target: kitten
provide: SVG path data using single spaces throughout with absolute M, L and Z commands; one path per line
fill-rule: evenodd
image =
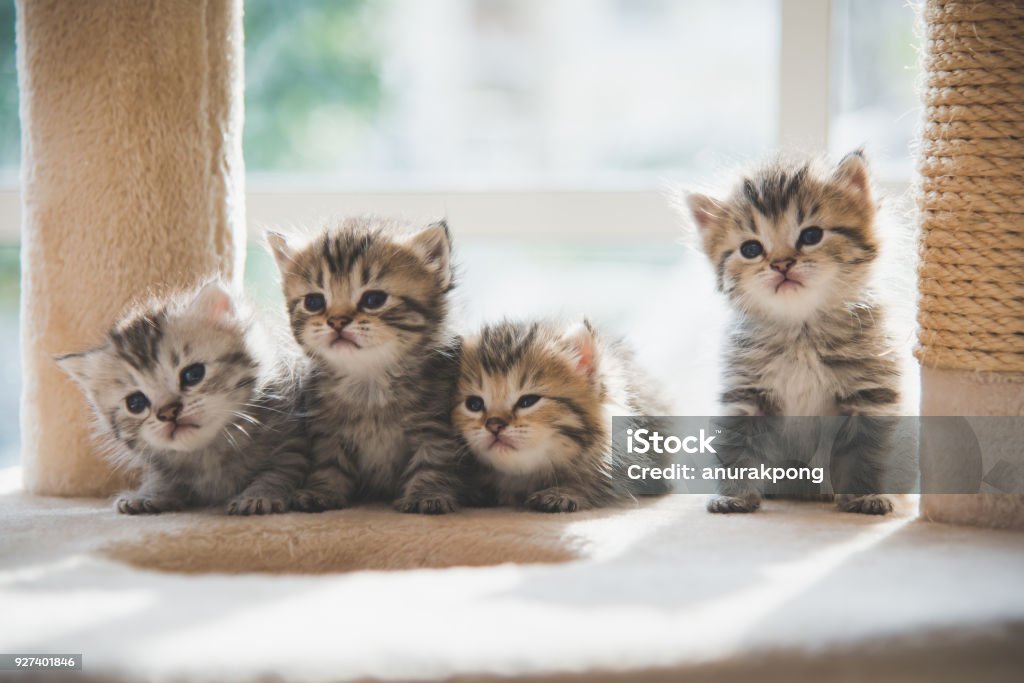
M 354 217 L 333 224 L 305 245 L 291 243 L 282 234 L 268 233 L 268 240 L 282 275 L 282 284 L 294 336 L 314 364 L 305 396 L 313 458 L 312 471 L 295 500 L 295 507 L 308 511 L 342 508 L 358 500 L 392 500 L 400 511 L 436 514 L 456 510 L 460 488 L 458 441 L 449 423 L 447 407 L 457 376 L 457 345 L 447 326 L 449 294 L 453 287 L 450 235 L 445 222 L 434 223 L 412 233 L 399 221 L 373 217 Z
M 893 423 L 881 418 L 899 415 L 899 366 L 883 325 L 884 312 L 867 287 L 879 246 L 868 168 L 861 152 L 856 150 L 831 169 L 808 162 L 774 161 L 742 180 L 730 195 L 720 200 L 694 193 L 687 200 L 706 253 L 715 271 L 718 289 L 727 295 L 736 320 L 725 353 L 724 390 L 721 398 L 726 416 L 857 416 L 844 422 L 832 454 L 832 472 L 840 510 L 882 515 L 892 511 L 892 501 L 880 493 L 886 468 L 887 446 Z M 760 506 L 760 492 L 748 482 L 722 483 L 720 494 L 708 503 L 711 512 L 752 512 Z M 750 458 L 750 454 L 735 453 L 727 457 Z
M 59 365 L 80 385 L 94 413 L 98 435 L 108 444 L 113 464 L 142 472 L 139 488 L 119 495 L 115 503 L 117 511 L 129 514 L 157 513 L 189 507 L 226 504 L 227 513 L 245 515 L 285 512 L 292 493 L 304 476 L 307 461 L 301 422 L 296 413 L 294 371 L 284 354 L 277 354 L 254 319 L 222 284 L 213 280 L 192 296 L 172 298 L 126 314 L 113 328 L 100 348 L 57 358 Z
M 640 416 L 665 414 L 662 405 L 648 394 L 628 348 L 600 337 L 588 322 L 567 328 L 550 322 L 506 322 L 488 326 L 464 343 L 456 401 L 451 418 L 483 469 L 482 485 L 493 503 L 519 505 L 546 512 L 568 512 L 607 505 L 639 493 L 663 492 L 632 489 L 626 471 L 630 464 L 653 465 L 612 447 L 611 420 L 613 415 Z

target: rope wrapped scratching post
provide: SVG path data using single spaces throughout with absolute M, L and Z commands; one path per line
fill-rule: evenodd
M 1024 372 L 1024 3 L 930 1 L 927 6 L 926 117 L 920 162 L 922 226 L 918 357 L 925 366 L 976 371 Z
M 926 36 L 924 100 L 925 120 L 919 167 L 921 178 L 918 200 L 921 224 L 919 280 L 919 336 L 916 354 L 922 365 L 921 415 L 1024 415 L 1024 0 L 927 0 L 924 10 Z M 922 516 L 940 521 L 1024 528 L 1024 495 L 922 495 Z

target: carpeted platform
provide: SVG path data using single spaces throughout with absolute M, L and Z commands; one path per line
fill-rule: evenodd
M 84 653 L 86 680 L 161 680 L 198 681 L 404 679 L 515 675 L 558 679 L 577 672 L 601 672 L 603 678 L 667 680 L 686 670 L 704 680 L 733 677 L 779 680 L 799 671 L 814 678 L 890 674 L 906 680 L 958 679 L 968 671 L 998 678 L 1024 669 L 1024 538 L 1018 533 L 952 527 L 916 521 L 909 507 L 888 520 L 842 514 L 823 504 L 769 501 L 757 516 L 708 516 L 697 497 L 673 496 L 618 510 L 554 516 L 504 510 L 477 510 L 439 518 L 407 516 L 374 506 L 323 514 L 239 519 L 198 512 L 137 519 L 117 516 L 102 501 L 35 498 L 10 492 L 0 498 L 0 652 Z

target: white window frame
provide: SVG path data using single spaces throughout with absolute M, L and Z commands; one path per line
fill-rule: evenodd
M 287 186 L 256 176 L 248 179 L 246 212 L 249 237 L 257 240 L 266 228 L 313 224 L 327 215 L 366 212 L 424 217 L 447 217 L 462 239 L 491 238 L 521 241 L 609 242 L 622 240 L 664 242 L 679 237 L 679 218 L 669 199 L 669 187 L 571 189 L 525 188 L 474 190 L 459 188 L 401 188 L 367 191 L 350 191 L 296 184 L 293 179 Z M 779 0 L 781 19 L 779 67 L 777 144 L 815 154 L 826 153 L 829 140 L 831 57 L 831 0 Z M 20 228 L 21 202 L 17 187 L 0 190 L 0 240 L 17 241 Z M 883 183 L 883 192 L 904 194 L 907 183 Z

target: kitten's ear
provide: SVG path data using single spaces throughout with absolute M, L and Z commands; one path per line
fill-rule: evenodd
M 89 351 L 58 356 L 54 358 L 57 365 L 82 387 L 87 387 L 94 377 L 97 366 L 105 347 L 100 348 Z
M 439 275 L 441 279 L 442 287 L 446 289 L 451 285 L 452 279 L 451 254 L 451 240 L 448 226 L 445 219 L 431 224 L 413 235 L 408 241 L 408 245 L 418 253 L 427 265 Z
M 868 166 L 862 149 L 857 149 L 843 157 L 835 169 L 833 176 L 836 182 L 852 188 L 867 197 L 870 193 L 870 179 Z
M 291 264 L 294 258 L 295 250 L 289 243 L 288 239 L 284 234 L 269 230 L 265 232 L 265 240 L 273 255 L 280 271 L 284 272 Z
M 232 295 L 228 289 L 218 280 L 213 280 L 204 285 L 190 304 L 189 309 L 201 317 L 212 322 L 223 322 L 235 316 L 235 307 Z
M 698 193 L 689 193 L 686 197 L 686 203 L 695 224 L 703 235 L 718 224 L 724 213 L 723 208 L 719 202 L 710 196 Z
M 581 374 L 591 378 L 595 375 L 598 367 L 598 348 L 596 332 L 588 319 L 584 318 L 582 322 L 571 325 L 562 335 L 562 340 L 569 352 L 576 371 Z

